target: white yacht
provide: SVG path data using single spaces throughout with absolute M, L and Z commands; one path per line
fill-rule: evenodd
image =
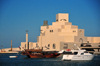
M 89 53 L 85 50 L 81 50 L 78 46 L 77 47 L 75 43 L 74 47 L 75 46 L 79 49 L 77 50 L 64 51 L 61 51 L 58 53 L 62 53 L 63 52 L 63 56 L 62 60 L 92 60 L 94 57 L 94 55 Z

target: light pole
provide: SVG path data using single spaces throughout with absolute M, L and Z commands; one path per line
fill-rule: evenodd
M 12 39 L 11 41 L 11 52 L 12 50 Z

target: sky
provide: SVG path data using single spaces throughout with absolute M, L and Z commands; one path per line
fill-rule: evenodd
M 98 0 L 0 0 L 0 48 L 9 48 L 11 44 L 11 39 L 12 41 L 12 45 L 13 47 L 17 47 L 21 45 L 21 42 L 25 42 L 26 38 L 25 39 L 26 34 L 26 30 L 28 30 L 29 40 L 29 42 L 36 42 L 37 40 L 37 36 L 41 35 L 40 34 L 40 26 L 42 26 L 44 20 L 48 20 L 48 24 L 51 25 L 53 24 L 51 23 L 56 21 L 56 14 L 61 13 L 69 13 L 69 21 L 72 22 L 73 25 L 77 25 L 79 29 L 84 29 L 85 31 L 85 36 L 100 37 L 100 1 Z

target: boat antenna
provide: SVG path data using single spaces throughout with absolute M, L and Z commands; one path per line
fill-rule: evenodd
M 79 51 L 80 49 L 75 43 L 74 46 L 78 48 Z

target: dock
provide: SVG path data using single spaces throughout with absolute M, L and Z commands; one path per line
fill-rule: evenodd
M 82 49 L 93 49 L 95 51 L 87 51 L 94 54 L 98 54 L 96 55 L 100 54 L 100 47 L 79 47 Z

